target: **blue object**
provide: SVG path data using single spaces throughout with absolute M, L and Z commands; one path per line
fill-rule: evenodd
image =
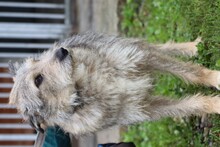
M 98 146 L 96 147 L 112 147 L 110 146 L 115 145 L 115 143 L 110 143 L 106 144 L 98 144 Z
M 64 132 L 62 129 L 57 126 L 58 127 L 51 127 L 47 129 L 45 133 L 46 133 L 45 140 L 43 146 L 44 147 L 71 147 L 71 143 L 70 139 L 69 134 Z

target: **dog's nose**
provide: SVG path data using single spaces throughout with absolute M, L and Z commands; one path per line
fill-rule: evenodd
M 35 129 L 38 131 L 42 133 L 44 133 L 44 129 L 41 127 L 41 123 L 43 123 L 43 117 L 39 115 L 30 115 L 28 120 L 30 125 Z

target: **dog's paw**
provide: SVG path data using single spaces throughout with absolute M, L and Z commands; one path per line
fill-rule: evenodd
M 198 37 L 195 41 L 191 42 L 190 41 L 189 48 L 187 48 L 191 51 L 191 55 L 189 56 L 196 56 L 198 54 L 198 50 L 197 46 L 201 41 L 201 37 Z
M 220 71 L 214 71 L 214 78 L 213 78 L 209 80 L 212 80 L 214 88 L 215 86 L 216 88 L 216 89 L 220 90 Z
M 203 40 L 201 39 L 203 38 L 199 37 L 194 41 L 196 44 L 196 45 L 200 42 Z
M 202 80 L 205 85 L 214 87 L 219 90 L 220 90 L 220 71 L 212 70 L 203 70 L 203 72 L 205 75 L 202 79 Z
M 212 110 L 215 114 L 216 113 L 220 114 L 220 97 L 219 96 L 215 96 L 212 100 L 212 106 L 211 104 L 212 108 Z
M 217 76 L 217 83 L 215 87 L 219 90 L 220 90 L 220 71 L 219 74 Z

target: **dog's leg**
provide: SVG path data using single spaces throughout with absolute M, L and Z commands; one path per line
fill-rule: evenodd
M 202 40 L 199 38 L 194 41 L 192 42 L 177 43 L 173 42 L 168 42 L 164 44 L 153 45 L 156 49 L 167 54 L 176 55 L 191 56 L 189 57 L 197 55 L 197 44 Z
M 154 97 L 147 107 L 146 106 L 145 111 L 148 115 L 151 120 L 156 120 L 161 118 L 162 117 L 180 117 L 192 115 L 200 115 L 204 113 L 220 113 L 220 97 L 218 96 L 206 96 L 198 94 L 196 95 L 187 97 L 183 99 L 179 100 L 173 100 L 161 97 Z
M 186 81 L 187 82 L 198 84 L 203 84 L 207 86 L 213 86 L 217 88 L 218 89 L 220 89 L 220 71 L 212 70 L 206 68 L 190 62 L 184 63 L 186 62 L 181 62 L 168 56 L 166 56 L 158 52 L 154 51 L 150 52 L 148 55 L 145 62 L 151 67 L 150 68 L 157 70 L 168 72 L 180 77 Z
M 219 113 L 220 115 L 220 96 L 206 96 L 198 94 L 197 95 L 189 96 L 179 100 L 168 98 L 161 96 L 150 96 L 145 100 L 141 101 L 140 103 L 135 105 L 130 103 L 126 104 L 124 108 L 123 112 L 120 117 L 119 115 L 118 122 L 120 124 L 127 125 L 137 123 L 137 122 L 158 120 L 164 117 L 181 117 L 193 115 L 201 115 L 205 113 Z

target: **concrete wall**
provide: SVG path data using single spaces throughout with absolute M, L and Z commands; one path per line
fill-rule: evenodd
M 118 17 L 117 13 L 118 7 L 118 0 L 77 0 L 77 12 L 78 26 L 79 32 L 91 31 L 110 34 L 118 34 Z M 79 147 L 95 147 L 100 143 L 112 143 L 116 142 L 116 143 L 120 141 L 120 128 L 118 126 L 105 130 L 99 132 L 94 135 L 79 138 Z

